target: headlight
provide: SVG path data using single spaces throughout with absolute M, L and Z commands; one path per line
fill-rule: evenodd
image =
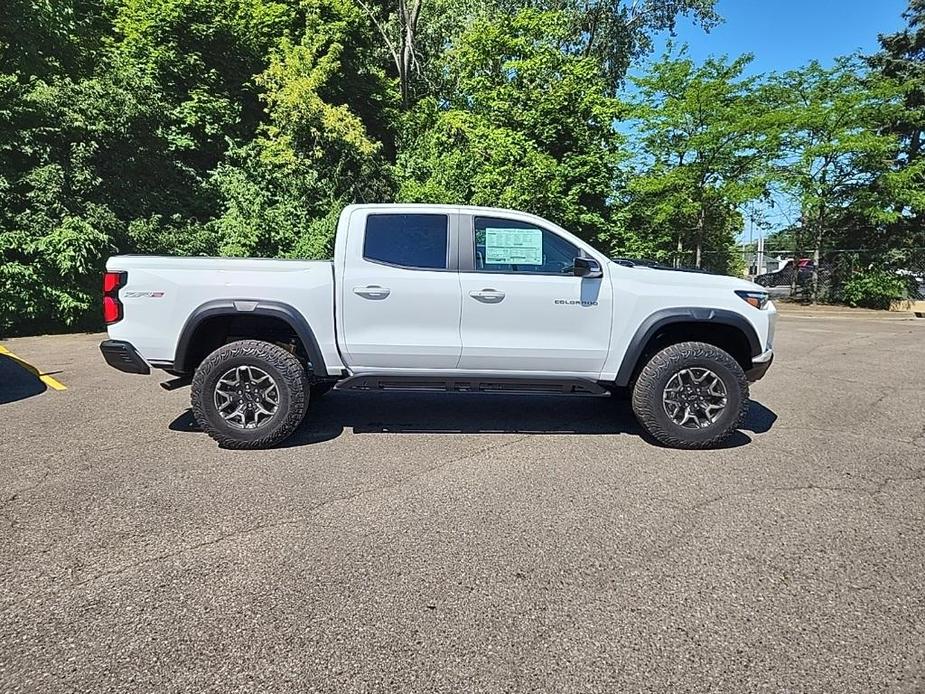
M 769 294 L 765 292 L 743 290 L 739 290 L 735 292 L 738 296 L 751 305 L 756 308 L 762 310 L 766 308 L 769 300 Z

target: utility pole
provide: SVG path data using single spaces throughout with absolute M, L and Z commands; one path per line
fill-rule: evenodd
M 763 231 L 759 229 L 759 234 L 757 250 L 756 267 L 757 274 L 763 274 L 764 256 L 764 238 Z
M 759 275 L 764 273 L 764 235 L 762 225 L 758 225 L 758 239 L 755 257 L 755 274 Z M 753 204 L 749 210 L 749 247 L 753 242 L 758 213 Z
M 754 229 L 754 210 L 753 206 L 750 206 L 749 211 L 749 237 L 748 248 L 750 253 L 752 248 Z M 761 274 L 756 260 L 754 275 Z M 749 260 L 749 273 L 751 276 L 751 263 Z

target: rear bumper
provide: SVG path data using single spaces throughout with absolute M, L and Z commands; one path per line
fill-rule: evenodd
M 752 358 L 752 368 L 746 372 L 746 377 L 749 382 L 754 382 L 761 379 L 770 367 L 774 358 L 774 353 L 772 349 L 769 349 L 761 354 Z
M 148 375 L 150 371 L 149 365 L 138 353 L 130 343 L 117 340 L 106 340 L 100 344 L 100 350 L 104 358 L 109 365 L 123 372 Z

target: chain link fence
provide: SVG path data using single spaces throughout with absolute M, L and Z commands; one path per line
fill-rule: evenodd
M 703 251 L 698 265 L 696 253 L 687 251 L 672 253 L 660 262 L 676 267 L 701 269 L 705 271 L 744 277 L 768 288 L 774 297 L 848 304 L 876 308 L 888 308 L 893 300 L 925 300 L 925 246 L 887 249 L 832 249 L 816 254 L 812 252 L 801 254 L 785 251 L 767 250 L 760 255 L 751 247 L 729 251 Z
M 745 254 L 749 278 L 761 285 L 770 288 L 773 294 L 803 300 L 814 300 L 865 306 L 873 308 L 888 308 L 893 300 L 920 300 L 925 298 L 925 247 L 881 250 L 865 249 L 835 249 L 800 257 L 790 254 L 766 253 L 760 268 L 755 254 Z

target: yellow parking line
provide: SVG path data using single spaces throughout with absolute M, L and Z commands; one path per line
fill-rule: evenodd
M 67 387 L 56 379 L 49 375 L 43 374 L 39 376 L 41 381 L 50 387 L 55 390 L 62 391 L 67 389 Z
M 49 387 L 55 390 L 62 391 L 68 388 L 51 375 L 43 374 L 33 366 L 20 358 L 2 345 L 0 345 L 0 353 L 6 356 L 37 377 L 45 384 Z

